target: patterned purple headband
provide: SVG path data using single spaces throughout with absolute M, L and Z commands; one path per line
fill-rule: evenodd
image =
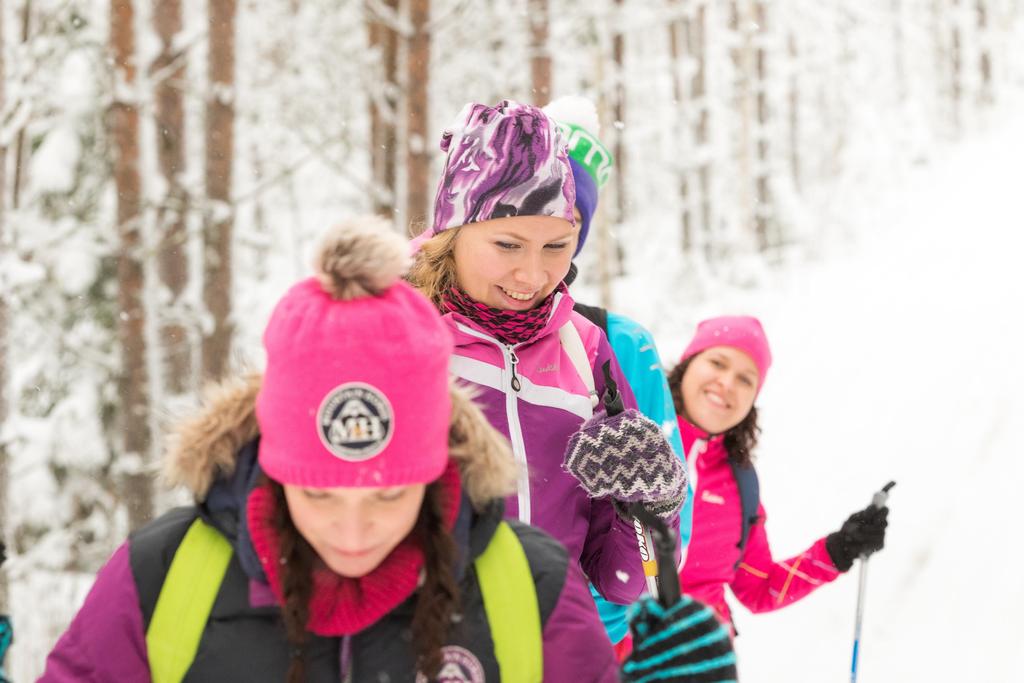
M 440 146 L 447 154 L 440 185 L 435 199 L 433 224 L 430 233 L 435 235 L 449 228 L 492 219 L 516 216 L 551 216 L 564 218 L 574 224 L 575 187 L 566 147 L 566 140 L 559 126 L 538 108 L 506 100 L 494 108 L 478 103 L 470 103 L 463 108 L 453 125 L 444 131 Z

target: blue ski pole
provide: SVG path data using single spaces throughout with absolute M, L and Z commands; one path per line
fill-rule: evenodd
M 861 632 L 866 589 L 868 554 L 860 555 L 859 579 L 854 638 L 851 669 L 851 683 L 856 683 L 857 679 Z M 895 481 L 891 481 L 879 491 L 875 493 L 872 499 L 872 506 L 879 508 L 886 506 L 889 490 L 895 485 Z

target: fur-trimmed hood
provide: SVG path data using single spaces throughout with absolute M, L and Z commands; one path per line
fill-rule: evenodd
M 196 414 L 180 422 L 172 432 L 171 445 L 164 463 L 164 479 L 172 486 L 185 485 L 200 502 L 204 501 L 213 483 L 219 478 L 229 478 L 234 474 L 240 449 L 260 435 L 255 413 L 256 399 L 260 389 L 262 376 L 254 373 L 212 385 L 204 393 L 201 406 Z M 463 489 L 477 510 L 482 510 L 493 500 L 503 498 L 516 490 L 517 467 L 506 439 L 489 424 L 467 390 L 451 384 L 452 414 L 449 436 L 449 452 L 460 468 Z

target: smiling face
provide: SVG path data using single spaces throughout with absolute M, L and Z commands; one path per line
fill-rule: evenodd
M 425 483 L 407 486 L 383 488 L 310 488 L 288 485 L 283 486 L 290 516 L 296 528 L 330 569 L 343 577 L 358 578 L 371 573 L 413 529 L 419 516 L 426 488 Z
M 532 309 L 553 291 L 568 273 L 579 229 L 563 219 L 545 216 L 522 216 L 480 222 L 462 227 L 454 246 L 456 278 L 463 291 L 476 301 L 497 309 L 523 311 Z
M 693 357 L 680 382 L 684 416 L 693 424 L 711 434 L 720 434 L 739 424 L 750 411 L 757 393 L 759 376 L 757 367 L 749 355 L 735 348 L 726 346 L 716 346 L 705 350 Z

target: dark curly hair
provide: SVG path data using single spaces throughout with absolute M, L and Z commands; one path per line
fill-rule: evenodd
M 749 467 L 753 465 L 753 451 L 757 444 L 758 438 L 761 430 L 757 422 L 757 408 L 753 405 L 749 412 L 740 423 L 724 433 L 724 446 L 731 461 L 743 467 Z M 675 409 L 677 415 L 684 416 L 683 403 L 681 393 L 681 380 L 695 355 L 688 358 L 676 365 L 668 374 L 667 378 Z
M 445 491 L 439 482 L 427 486 L 420 514 L 412 534 L 421 541 L 425 559 L 425 583 L 417 590 L 415 608 L 411 626 L 418 670 L 431 680 L 438 674 L 442 663 L 441 649 L 447 638 L 453 615 L 459 609 L 459 592 L 453 569 L 457 556 L 457 546 L 444 523 Z M 282 561 L 281 583 L 284 600 L 282 611 L 286 634 L 292 655 L 286 678 L 287 683 L 303 683 L 306 679 L 304 650 L 309 634 L 306 627 L 312 590 L 312 572 L 317 554 L 296 528 L 289 514 L 283 486 L 267 478 L 276 502 L 276 510 L 273 524 L 279 536 Z

